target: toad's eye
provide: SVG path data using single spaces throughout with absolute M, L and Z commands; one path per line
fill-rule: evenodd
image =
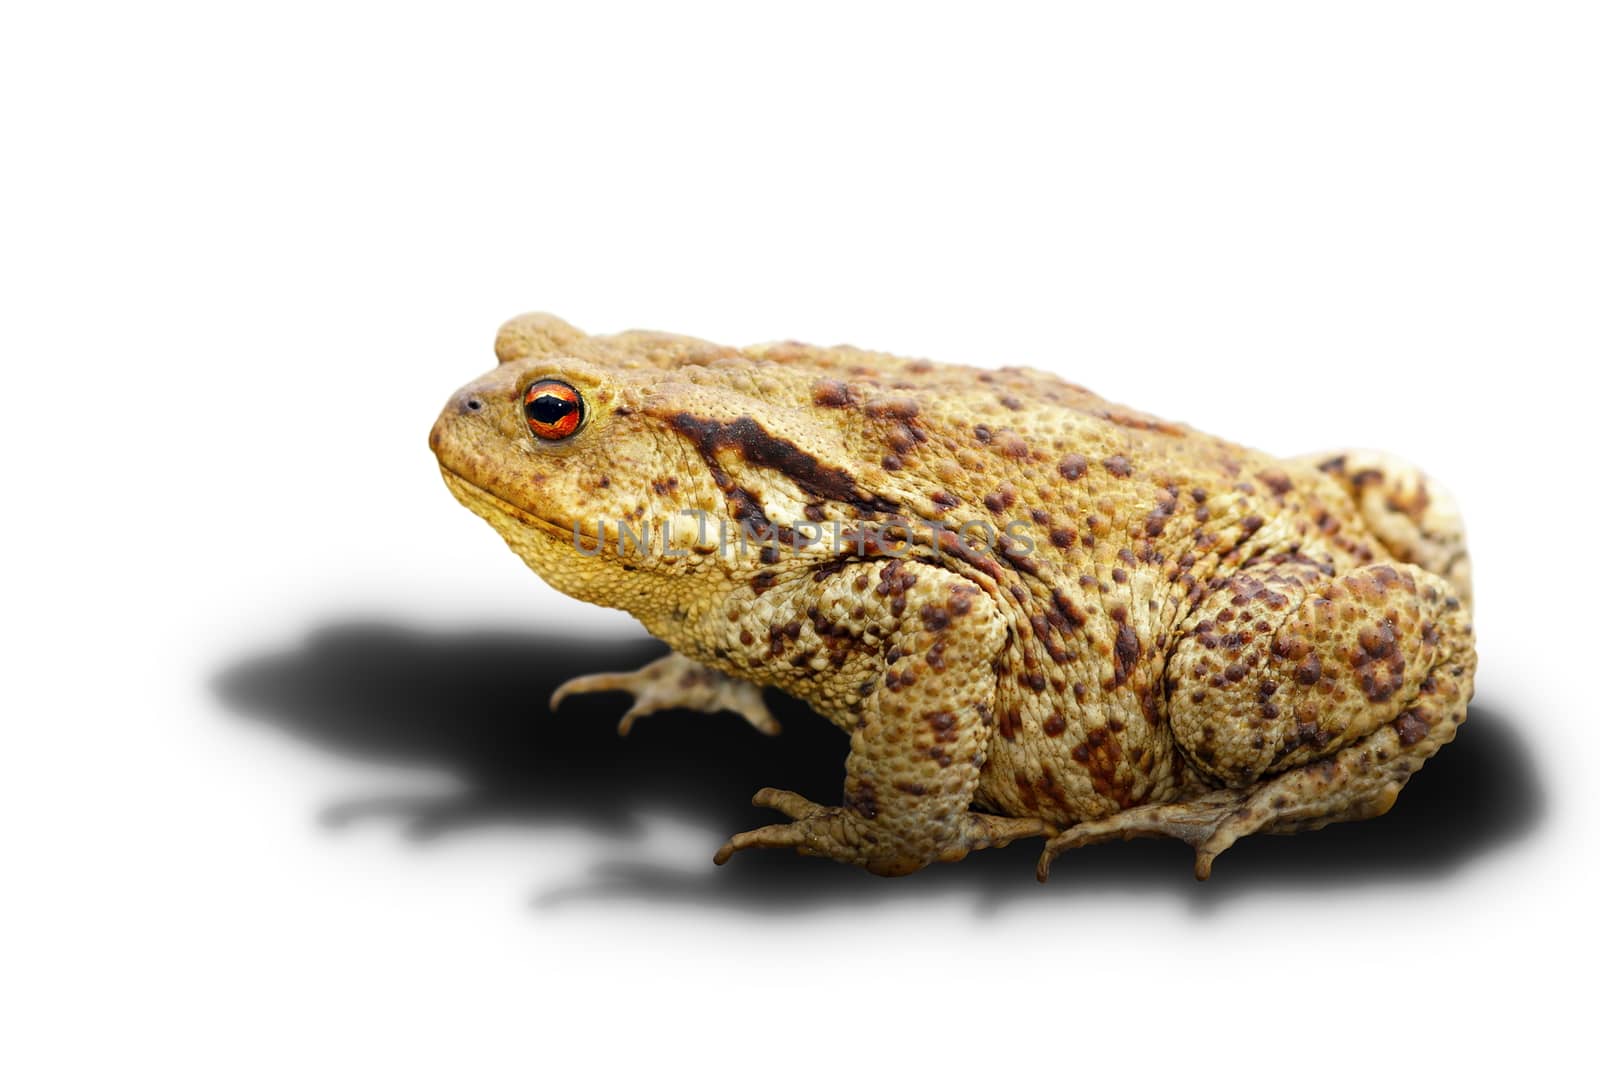
M 560 440 L 573 434 L 580 426 L 584 414 L 582 398 L 576 389 L 564 382 L 552 379 L 536 381 L 528 387 L 524 396 L 524 408 L 528 426 L 535 435 L 548 440 Z

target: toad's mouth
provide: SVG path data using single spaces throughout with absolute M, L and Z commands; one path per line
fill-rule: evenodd
M 460 503 L 493 525 L 508 518 L 548 536 L 565 541 L 569 539 L 584 550 L 598 550 L 597 538 L 578 527 L 566 528 L 528 511 L 481 487 L 440 463 L 440 472 L 448 488 Z

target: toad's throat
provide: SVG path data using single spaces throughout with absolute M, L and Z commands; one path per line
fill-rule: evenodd
M 594 535 L 578 527 L 566 528 L 526 510 L 485 489 L 441 464 L 440 471 L 447 486 L 455 497 L 472 512 L 491 522 L 496 514 L 513 519 L 525 526 L 555 538 L 571 541 L 575 547 L 592 552 L 601 548 L 601 541 Z

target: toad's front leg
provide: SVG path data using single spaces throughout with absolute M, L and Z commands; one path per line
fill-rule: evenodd
M 870 670 L 860 688 L 871 687 L 856 707 L 841 807 L 822 806 L 782 790 L 761 790 L 754 802 L 783 812 L 794 820 L 735 835 L 715 856 L 719 864 L 741 849 L 788 847 L 858 865 L 880 875 L 905 875 L 936 861 L 955 861 L 972 851 L 1048 832 L 1042 819 L 993 816 L 969 811 L 991 734 L 996 683 L 992 666 L 1007 642 L 1005 623 L 993 601 L 975 585 L 929 564 L 892 560 L 852 566 L 824 579 L 800 640 L 825 632 L 836 641 L 843 630 L 879 636 L 876 645 L 860 642 L 851 676 Z M 825 690 L 803 694 L 816 702 L 829 699 Z
M 552 693 L 548 704 L 554 711 L 569 695 L 598 692 L 623 691 L 633 695 L 633 703 L 618 724 L 618 734 L 626 736 L 636 721 L 663 709 L 681 708 L 708 713 L 727 711 L 737 714 L 763 733 L 773 735 L 779 733 L 779 724 L 767 707 L 760 688 L 745 680 L 731 677 L 674 651 L 632 672 L 614 672 L 583 675 L 568 680 Z

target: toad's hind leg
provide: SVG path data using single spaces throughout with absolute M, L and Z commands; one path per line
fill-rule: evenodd
M 1466 610 L 1445 580 L 1413 566 L 1383 563 L 1328 577 L 1308 560 L 1293 560 L 1242 571 L 1211 594 L 1180 636 L 1167 667 L 1168 718 L 1185 760 L 1219 788 L 1186 801 L 1141 807 L 1070 828 L 1049 841 L 1038 872 L 1044 877 L 1054 856 L 1070 848 L 1112 838 L 1158 835 L 1181 838 L 1196 848 L 1196 876 L 1208 877 L 1214 857 L 1250 833 L 1290 833 L 1383 814 L 1421 763 L 1454 737 L 1470 699 L 1475 658 Z
M 1354 503 L 1366 526 L 1397 561 L 1415 564 L 1448 580 L 1459 598 L 1470 607 L 1472 594 L 1471 566 L 1461 516 L 1451 495 L 1435 480 L 1411 464 L 1381 452 L 1362 450 L 1344 450 L 1300 457 L 1301 462 L 1313 464 L 1337 481 Z
M 1438 716 L 1418 715 L 1418 723 L 1434 719 L 1419 738 L 1405 728 L 1388 724 L 1355 745 L 1329 757 L 1247 788 L 1219 789 L 1182 803 L 1145 805 L 1096 821 L 1077 824 L 1049 840 L 1036 870 L 1039 881 L 1046 881 L 1052 860 L 1066 850 L 1107 840 L 1154 836 L 1176 837 L 1195 848 L 1195 877 L 1209 879 L 1214 858 L 1241 838 L 1255 833 L 1288 834 L 1318 829 L 1333 823 L 1376 817 L 1387 812 L 1412 774 L 1441 746 L 1452 739 L 1465 713 L 1440 709 Z

